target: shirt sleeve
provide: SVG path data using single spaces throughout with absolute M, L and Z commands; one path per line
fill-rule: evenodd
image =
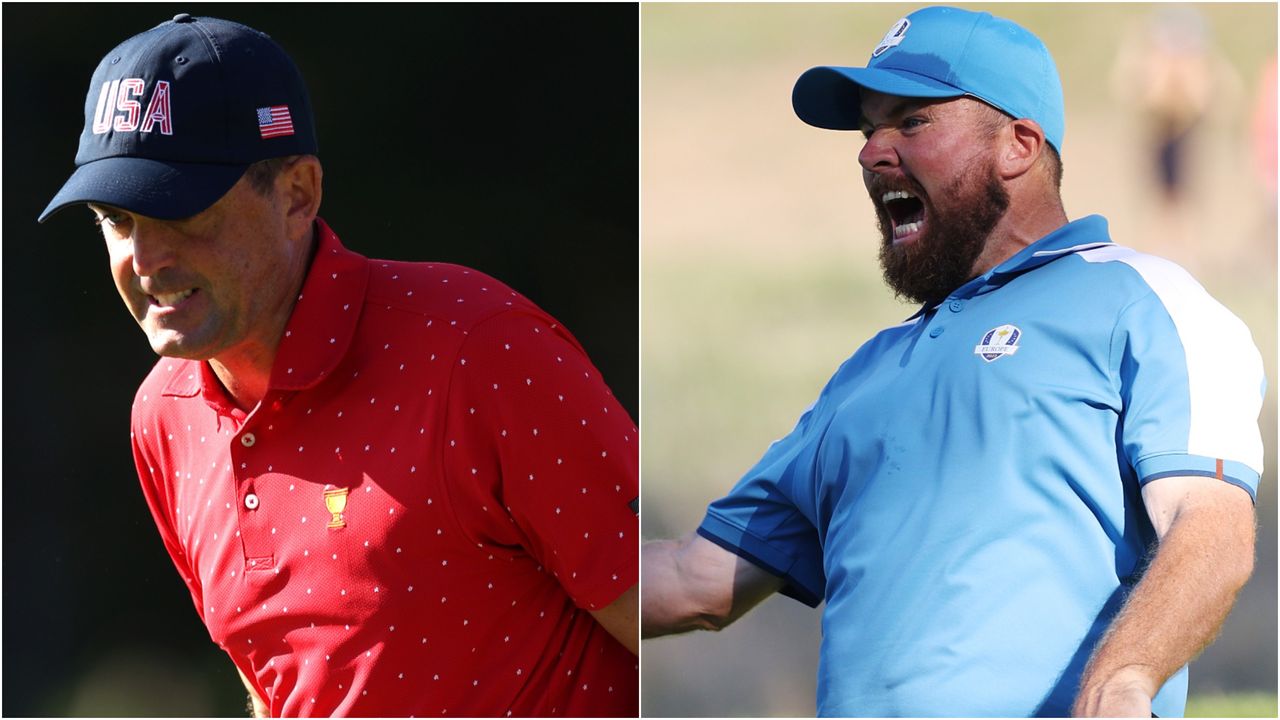
M 444 465 L 459 498 L 454 507 L 464 526 L 472 528 L 480 541 L 521 547 L 557 579 L 577 606 L 592 611 L 606 606 L 638 581 L 638 430 L 625 409 L 621 407 L 576 340 L 550 317 L 530 309 L 505 311 L 471 329 L 457 359 L 448 402 L 447 437 L 460 448 Z
M 164 546 L 191 595 L 196 611 L 204 622 L 204 605 L 202 601 L 202 587 L 192 569 L 177 533 L 172 510 L 172 498 L 168 485 L 163 482 L 163 472 L 154 461 L 155 453 L 149 451 L 148 440 L 159 435 L 158 426 L 149 427 L 135 415 L 132 422 L 131 441 L 134 460 L 144 497 L 160 535 Z
M 1131 304 L 1122 313 L 1113 338 L 1112 353 L 1123 403 L 1121 437 L 1124 451 L 1142 485 L 1169 476 L 1211 476 L 1240 487 L 1255 498 L 1262 467 L 1263 446 L 1257 422 L 1266 386 L 1261 357 L 1246 326 L 1176 265 L 1151 258 L 1150 266 L 1138 268 L 1154 291 Z
M 825 584 L 820 537 L 813 523 L 801 510 L 801 505 L 810 506 L 803 498 L 812 495 L 817 441 L 825 424 L 819 420 L 823 403 L 822 398 L 804 413 L 791 433 L 771 445 L 760 460 L 752 467 L 726 496 L 712 503 L 697 531 L 700 535 L 785 580 L 786 584 L 780 592 L 815 608 L 824 597 Z

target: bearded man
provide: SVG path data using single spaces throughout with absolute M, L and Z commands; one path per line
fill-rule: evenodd
M 1105 219 L 1095 214 L 1069 222 L 1060 199 L 1065 108 L 1058 72 L 1044 43 L 1022 27 L 988 14 L 935 6 L 912 13 L 891 27 L 865 67 L 815 67 L 800 76 L 792 101 L 799 118 L 817 127 L 861 131 L 867 140 L 858 158 L 881 227 L 884 276 L 896 295 L 922 304 L 915 316 L 874 336 L 841 366 L 790 434 L 774 443 L 727 495 L 711 504 L 699 528 L 681 540 L 650 542 L 643 548 L 642 633 L 645 637 L 726 626 L 775 591 L 815 607 L 825 600 L 817 694 L 819 714 L 837 716 L 1176 716 L 1185 708 L 1188 661 L 1211 641 L 1252 570 L 1255 498 L 1263 450 L 1257 423 L 1264 386 L 1261 360 L 1247 328 L 1177 265 L 1111 243 Z

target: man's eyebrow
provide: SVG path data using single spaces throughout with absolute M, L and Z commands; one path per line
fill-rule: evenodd
M 891 106 L 884 116 L 890 119 L 911 113 L 928 104 L 928 102 L 919 98 L 903 98 Z M 860 110 L 858 124 L 860 129 L 864 129 L 868 127 L 874 127 L 874 124 Z

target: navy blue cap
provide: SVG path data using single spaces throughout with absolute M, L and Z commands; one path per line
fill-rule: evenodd
M 818 127 L 845 130 L 858 129 L 861 117 L 858 87 L 864 87 L 884 94 L 915 98 L 974 97 L 1010 115 L 1037 121 L 1049 142 L 1060 154 L 1065 128 L 1063 91 L 1056 66 L 1047 48 L 1035 35 L 1013 22 L 987 13 L 947 7 L 928 7 L 912 13 L 897 21 L 874 49 L 866 67 L 814 67 L 802 74 L 795 84 L 792 97 L 794 111 L 805 122 Z
M 220 199 L 255 161 L 318 151 L 312 108 L 302 76 L 289 56 L 266 34 L 232 21 L 183 14 L 121 43 L 103 58 L 93 75 L 85 103 L 85 120 L 73 173 L 39 217 L 40 222 L 67 205 L 92 202 L 159 219 L 182 219 L 203 211 Z

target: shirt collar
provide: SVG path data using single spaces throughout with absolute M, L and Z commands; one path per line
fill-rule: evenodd
M 955 290 L 942 303 L 955 298 L 965 299 L 990 292 L 1002 286 L 1013 278 L 1060 258 L 1090 249 L 1111 244 L 1107 220 L 1103 216 L 1094 214 L 1065 224 L 1024 248 L 988 272 L 971 280 Z M 930 306 L 924 306 L 906 322 L 913 321 L 940 303 Z
M 1089 215 L 1062 226 L 1028 246 L 975 281 L 985 279 L 984 285 L 992 283 L 996 278 L 1021 274 L 1059 258 L 1111 243 L 1107 221 L 1102 215 Z
M 318 248 L 276 354 L 269 387 L 281 390 L 302 390 L 313 386 L 330 373 L 345 355 L 354 335 L 363 306 L 369 273 L 367 258 L 346 249 L 324 221 L 317 217 L 316 226 L 319 237 Z
M 363 307 L 369 272 L 367 259 L 345 248 L 323 219 L 317 218 L 315 224 L 318 237 L 318 247 L 278 348 L 269 383 L 269 389 L 297 391 L 314 386 L 331 373 L 345 354 L 352 340 Z M 171 360 L 173 377 L 163 394 L 189 397 L 201 395 L 212 405 L 227 405 L 226 393 L 206 362 Z

